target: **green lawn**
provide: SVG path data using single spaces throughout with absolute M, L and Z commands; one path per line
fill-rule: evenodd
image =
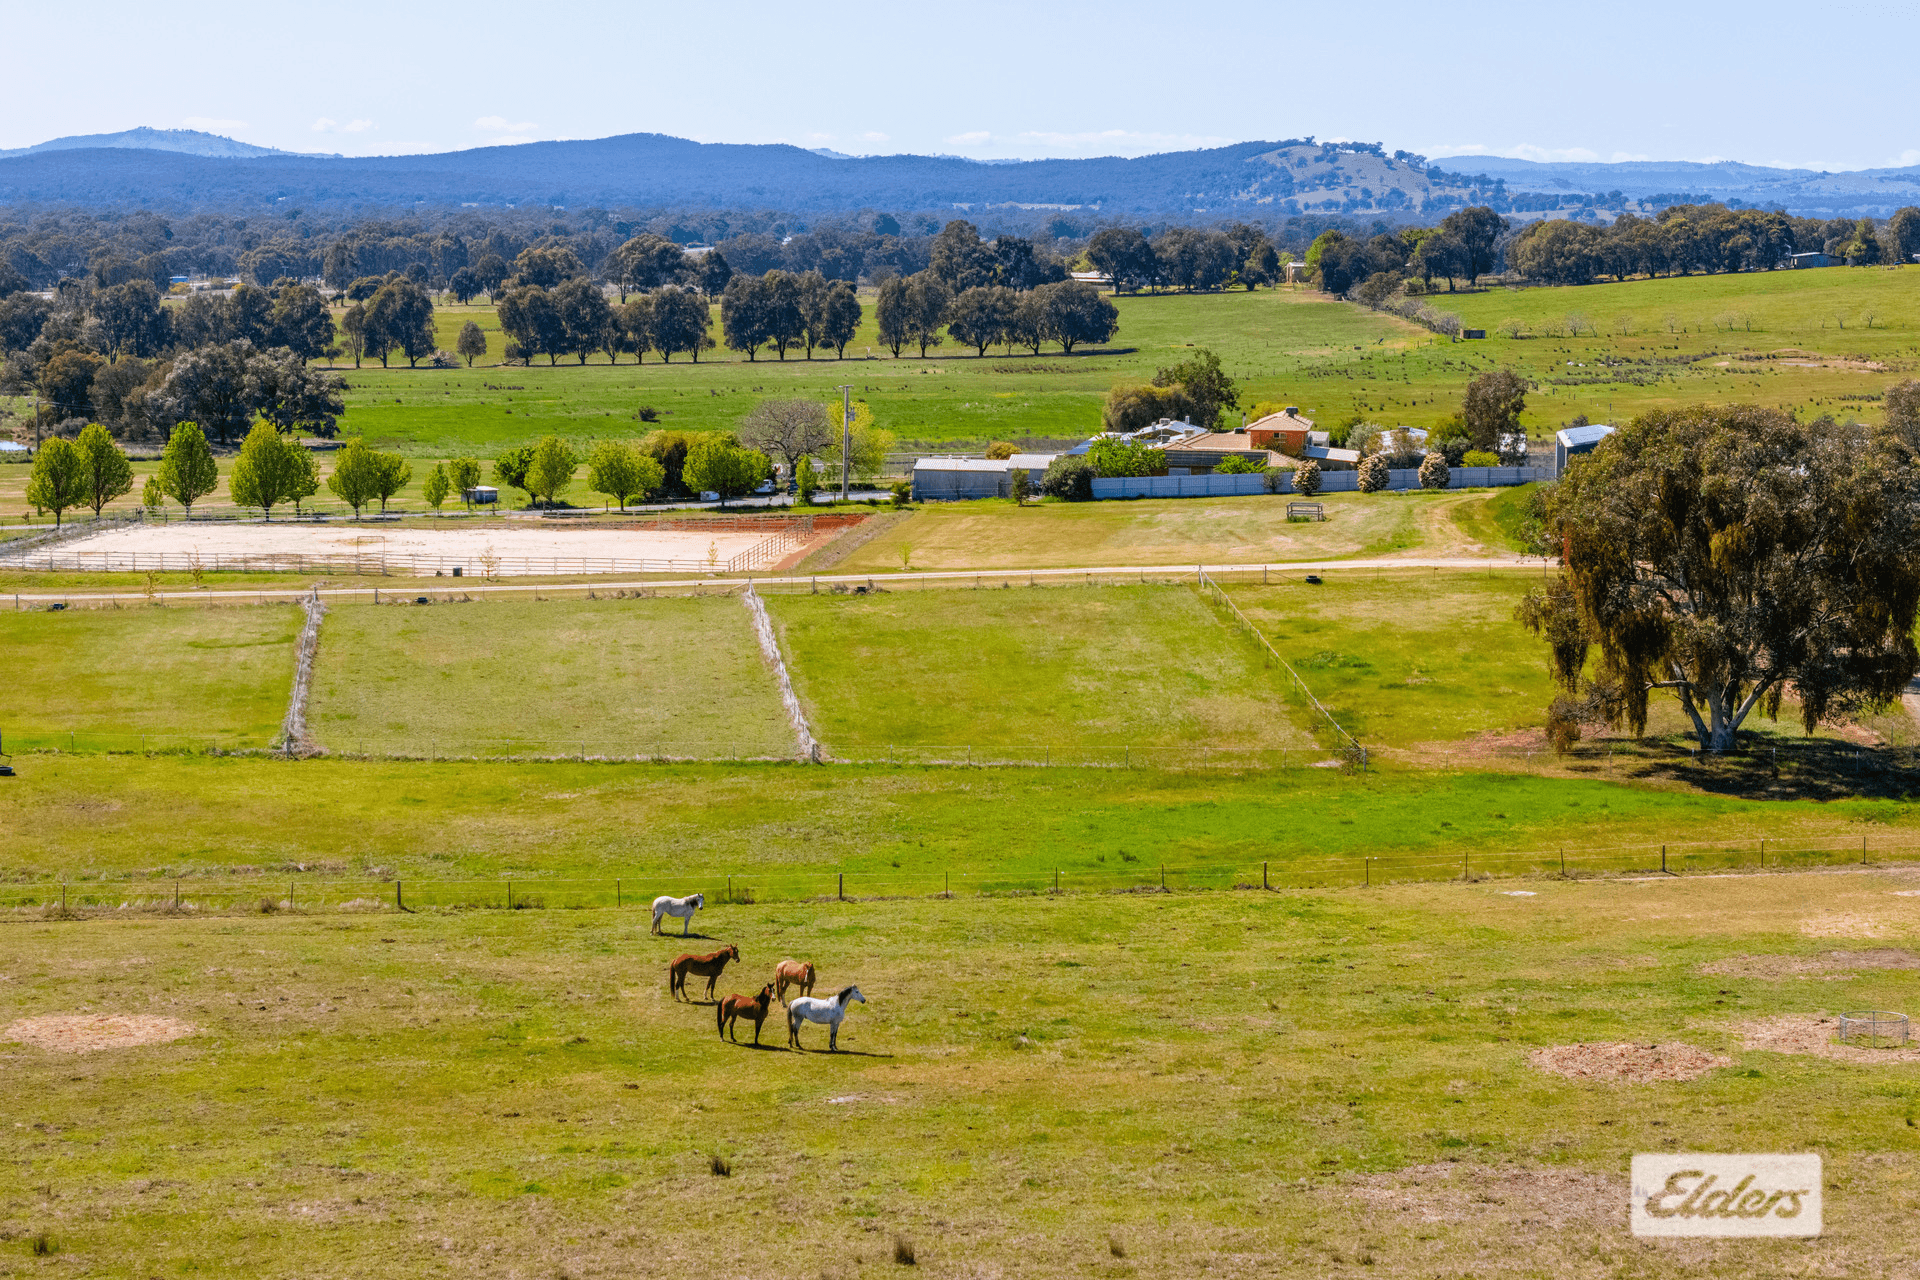
M 0 1155 L 15 1172 L 5 1247 L 15 1274 L 475 1275 L 896 1274 L 895 1238 L 910 1242 L 919 1271 L 941 1276 L 1556 1276 L 1895 1275 L 1920 1198 L 1912 1062 L 1838 1061 L 1747 1047 L 1748 1024 L 1861 1006 L 1900 1007 L 1909 972 L 1840 968 L 1841 981 L 1770 980 L 1743 955 L 1810 963 L 1873 943 L 1806 935 L 1831 920 L 1875 920 L 1898 941 L 1920 926 L 1903 878 L 1869 872 L 1816 877 L 1532 884 L 1528 899 L 1468 885 L 1342 891 L 710 906 L 697 931 L 741 950 L 718 992 L 755 990 L 786 955 L 814 960 L 826 990 L 857 983 L 863 994 L 830 1058 L 818 1027 L 790 1054 L 777 1006 L 757 1051 L 716 1041 L 712 1006 L 669 1001 L 663 969 L 688 943 L 647 937 L 644 909 L 19 921 L 0 964 L 2 1019 L 117 1012 L 179 1018 L 198 1032 L 171 1043 L 75 1055 L 9 1044 L 14 1123 L 0 1128 Z M 1815 1241 L 1634 1241 L 1624 1227 L 1629 1156 L 1660 1150 L 1820 1151 L 1828 1180 L 1826 1235 Z M 1530 1065 L 1534 1050 L 1582 1042 L 1681 1043 L 1727 1055 L 1728 1064 L 1694 1081 L 1633 1085 L 1564 1079 Z
M 741 601 L 731 596 L 642 599 L 493 600 L 437 605 L 347 605 L 332 609 L 323 624 L 309 722 L 318 741 L 331 749 L 477 755 L 523 751 L 620 755 L 660 752 L 700 756 L 792 754 L 795 744 Z
M 14 750 L 51 747 L 125 751 L 140 749 L 142 734 L 151 748 L 215 744 L 225 747 L 267 746 L 276 735 L 287 708 L 294 668 L 294 642 L 302 616 L 295 606 L 230 607 L 130 605 L 123 609 L 28 612 L 0 611 L 0 653 L 5 655 L 6 675 L 0 679 L 0 731 Z
M 1311 742 L 1296 726 L 1277 671 L 1264 670 L 1257 650 L 1186 586 L 1022 588 L 910 591 L 868 596 L 798 595 L 767 598 L 800 696 L 819 736 L 835 753 L 856 758 L 886 757 L 888 748 L 975 747 L 983 757 L 1017 747 L 1042 760 L 1042 749 L 1105 748 L 1119 762 L 1122 748 L 1309 747 Z

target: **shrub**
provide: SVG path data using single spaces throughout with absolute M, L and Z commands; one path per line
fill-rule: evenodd
M 1358 469 L 1358 483 L 1360 491 L 1371 493 L 1385 489 L 1390 481 L 1389 468 L 1385 458 L 1377 454 L 1363 459 Z
M 1489 451 L 1481 450 L 1469 450 L 1463 456 L 1462 465 L 1469 467 L 1496 467 L 1500 465 L 1499 456 Z
M 1309 497 L 1316 495 L 1321 488 L 1321 471 L 1317 462 L 1308 460 L 1293 471 L 1294 492 Z
M 1018 450 L 1015 445 L 1009 442 L 1002 441 L 991 443 L 986 452 L 986 458 L 992 460 L 1003 460 L 1012 458 Z
M 1163 451 L 1142 443 L 1130 443 L 1103 437 L 1092 444 L 1086 457 L 1099 477 L 1134 477 L 1164 475 L 1167 470 L 1166 455 Z
M 1253 457 L 1234 456 L 1226 459 L 1214 469 L 1215 474 L 1251 474 L 1260 473 L 1266 470 L 1266 465 L 1263 460 Z
M 889 490 L 892 503 L 896 509 L 905 507 L 911 499 L 912 482 L 905 480 L 900 480 L 891 485 Z
M 1092 483 L 1095 473 L 1094 465 L 1083 456 L 1064 455 L 1054 459 L 1049 465 L 1041 483 L 1041 490 L 1049 496 L 1068 501 L 1087 501 L 1092 499 Z
M 1450 472 L 1443 452 L 1433 451 L 1428 453 L 1419 468 L 1418 476 L 1423 489 L 1446 489 L 1450 481 Z
M 459 360 L 453 353 L 442 349 L 436 349 L 428 359 L 428 367 L 435 369 L 450 369 L 459 367 Z

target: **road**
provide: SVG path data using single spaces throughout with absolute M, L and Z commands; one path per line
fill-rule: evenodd
M 759 587 L 851 587 L 900 583 L 1046 581 L 1184 578 L 1190 567 L 1173 565 L 1122 565 L 1063 568 L 1025 568 L 844 574 L 710 575 L 672 579 L 621 580 L 585 575 L 527 584 L 464 578 L 426 587 L 423 579 L 401 589 L 376 585 L 319 588 L 321 599 L 404 598 L 458 590 L 463 595 L 496 595 L 590 588 L 601 593 L 625 590 L 681 590 L 752 583 Z M 1190 569 L 1229 582 L 1244 582 L 1253 574 L 1279 581 L 1311 574 L 1418 569 L 1446 572 L 1544 571 L 1549 563 L 1534 557 L 1346 559 L 1278 563 L 1194 565 Z M 274 600 L 291 601 L 307 598 L 309 587 L 276 587 L 157 591 L 150 597 L 143 591 L 111 592 L 96 590 L 21 592 L 13 596 L 16 609 L 58 602 L 91 603 L 179 600 L 218 601 Z

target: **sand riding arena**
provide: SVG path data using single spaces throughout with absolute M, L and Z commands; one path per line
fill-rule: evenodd
M 21 567 L 53 571 L 178 572 L 191 570 L 423 575 L 490 577 L 575 574 L 732 573 L 770 569 L 843 531 L 849 518 L 772 515 L 580 523 L 539 520 L 488 520 L 481 526 L 438 528 L 415 523 L 210 521 L 138 523 L 31 553 L 14 562 Z

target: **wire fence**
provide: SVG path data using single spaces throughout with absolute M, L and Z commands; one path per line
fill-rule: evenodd
M 780 735 L 726 741 L 662 739 L 611 741 L 577 738 L 501 738 L 478 741 L 448 737 L 381 738 L 350 735 L 288 740 L 283 729 L 281 746 L 304 754 L 368 760 L 474 762 L 694 763 L 811 761 L 818 763 L 877 766 L 1074 768 L 1178 770 L 1189 769 L 1259 770 L 1338 767 L 1344 762 L 1316 746 L 1222 746 L 1207 744 L 858 744 L 836 748 L 821 743 L 818 754 L 798 748 L 794 736 Z M 269 753 L 280 748 L 256 734 L 149 734 L 75 729 L 6 732 L 4 746 L 18 754 L 140 755 Z
M 1277 663 L 1286 673 L 1320 722 L 1332 731 L 1336 747 L 1350 764 L 1363 771 L 1368 767 L 1368 751 L 1341 726 L 1331 712 L 1320 703 L 1306 683 L 1259 629 L 1251 621 L 1203 567 L 1196 567 L 1196 576 L 1199 584 L 1217 604 L 1227 609 L 1243 632 L 1254 638 L 1262 648 L 1264 659 L 1270 664 Z
M 1388 886 L 1532 879 L 1650 878 L 1787 872 L 1902 865 L 1920 861 L 1920 843 L 1849 836 L 1634 844 L 1610 847 L 1302 857 L 1276 860 L 1175 865 L 1121 854 L 1111 864 L 927 871 L 873 870 L 825 864 L 681 872 L 645 871 L 616 876 L 449 879 L 274 873 L 209 877 L 46 880 L 0 884 L 0 911 L 83 914 L 133 911 L 202 912 L 646 909 L 656 896 L 704 894 L 709 908 L 747 904 L 1063 894 L 1384 888 Z

